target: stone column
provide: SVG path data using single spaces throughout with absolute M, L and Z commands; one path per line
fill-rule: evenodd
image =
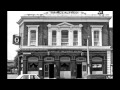
M 61 46 L 61 32 L 60 28 L 58 28 L 57 33 L 57 46 Z
M 23 74 L 27 74 L 27 63 L 26 56 L 24 56 L 23 61 Z
M 81 30 L 83 25 L 81 24 L 79 25 L 78 34 L 78 46 L 82 46 L 82 31 Z
M 99 33 L 101 34 L 99 34 L 100 38 L 99 36 L 100 42 L 100 46 L 102 46 L 102 31 L 101 29 Z
M 76 67 L 75 63 L 76 61 L 74 57 L 72 60 L 71 58 L 71 66 L 70 64 L 71 68 L 71 78 L 74 79 L 76 78 Z
M 48 26 L 48 46 L 52 46 L 52 35 L 51 24 L 46 25 Z
M 60 65 L 59 56 L 56 55 L 55 60 L 55 78 L 59 79 L 60 77 Z
M 18 75 L 20 75 L 21 67 L 21 58 L 22 57 L 18 56 Z
M 111 58 L 111 51 L 109 51 L 111 50 L 107 51 L 107 74 L 110 74 L 110 70 Z
M 43 78 L 43 61 L 41 59 L 37 62 L 39 62 L 39 75 L 42 80 Z
M 68 38 L 69 36 L 69 40 L 68 43 L 69 41 L 69 46 L 73 46 L 73 31 L 71 27 L 69 31 L 68 30 L 69 33 Z

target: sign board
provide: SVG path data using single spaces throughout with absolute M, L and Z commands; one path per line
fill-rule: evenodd
M 52 51 L 48 51 L 51 53 L 82 53 L 82 51 L 78 50 L 56 50 Z
M 14 35 L 13 36 L 13 44 L 18 45 L 20 45 L 20 36 Z

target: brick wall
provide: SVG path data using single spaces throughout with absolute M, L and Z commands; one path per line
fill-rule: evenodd
M 89 46 L 93 45 L 92 44 L 92 42 L 91 29 L 90 25 L 105 25 L 103 26 L 102 35 L 102 45 L 104 46 L 108 46 L 109 45 L 109 41 L 108 38 L 109 40 L 109 35 L 108 30 L 109 32 L 108 28 L 109 29 L 108 23 L 102 22 L 67 22 L 75 25 L 83 24 L 81 25 L 83 25 L 82 30 L 82 45 L 85 46 L 87 45 L 87 36 L 89 35 L 90 36 L 89 41 Z M 25 22 L 24 25 L 24 40 L 23 44 L 25 47 L 28 43 L 28 37 L 27 39 L 28 35 L 28 29 L 26 25 L 40 25 L 38 29 L 38 45 L 48 45 L 48 29 L 47 25 L 50 24 L 55 25 L 63 22 Z

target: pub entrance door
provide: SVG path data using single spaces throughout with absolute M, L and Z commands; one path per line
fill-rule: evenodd
M 44 64 L 44 78 L 54 78 L 54 64 Z
M 77 78 L 82 78 L 82 63 L 78 63 L 80 64 L 77 64 Z

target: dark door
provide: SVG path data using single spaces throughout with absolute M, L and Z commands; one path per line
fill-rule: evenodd
M 49 64 L 49 78 L 54 78 L 54 64 Z
M 82 64 L 77 64 L 77 78 L 82 78 Z

